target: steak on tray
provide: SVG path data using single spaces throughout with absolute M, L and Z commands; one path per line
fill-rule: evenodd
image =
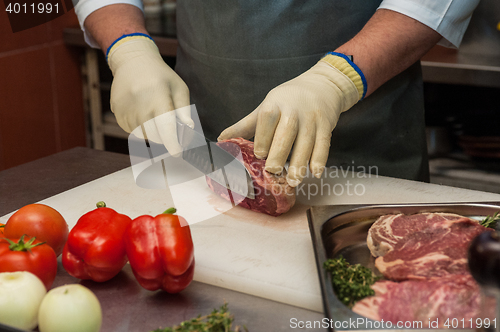
M 470 328 L 475 327 L 477 318 L 494 317 L 494 305 L 489 308 L 491 312 L 481 312 L 481 298 L 479 288 L 471 275 L 449 276 L 425 281 L 410 280 L 402 282 L 395 282 L 386 280 L 376 282 L 372 287 L 375 292 L 375 296 L 369 297 L 357 302 L 352 309 L 356 313 L 375 320 L 389 321 L 395 324 L 399 322 L 410 323 L 421 322 L 422 326 L 410 326 L 416 328 L 444 328 L 446 323 L 451 324 L 459 322 L 461 328 Z M 429 327 L 430 322 L 436 323 Z
M 387 278 L 392 280 L 423 279 L 440 277 L 452 274 L 464 275 L 468 274 L 467 259 L 467 250 L 470 242 L 479 234 L 487 229 L 476 221 L 459 215 L 446 213 L 423 213 L 412 215 L 388 215 L 380 217 L 371 227 L 368 234 L 367 243 L 373 255 L 378 257 L 375 262 L 377 269 Z
M 245 198 L 227 189 L 223 186 L 207 177 L 206 178 L 208 185 L 212 191 L 230 202 L 229 191 L 235 201 L 241 201 L 238 205 L 251 210 L 273 216 L 278 216 L 288 211 L 295 203 L 295 189 L 287 184 L 286 179 L 286 169 L 279 175 L 272 174 L 264 170 L 265 160 L 256 158 L 254 154 L 254 146 L 253 142 L 240 138 L 234 138 L 216 143 L 219 146 L 236 157 L 240 150 L 241 150 L 244 165 L 251 175 L 255 194 L 255 199 Z
M 412 215 L 397 214 L 381 216 L 371 227 L 368 233 L 367 244 L 373 256 L 377 257 L 375 261 L 376 268 L 387 278 L 377 282 L 370 287 L 375 291 L 375 295 L 357 302 L 353 308 L 354 312 L 372 319 L 388 321 L 393 323 L 421 321 L 423 325 L 410 327 L 421 329 L 451 327 L 453 322 L 460 322 L 459 328 L 475 328 L 476 318 L 494 317 L 495 299 L 487 299 L 488 305 L 483 307 L 485 312 L 481 312 L 481 293 L 479 287 L 468 270 L 467 253 L 471 241 L 482 232 L 490 230 L 472 219 L 451 213 L 421 213 Z

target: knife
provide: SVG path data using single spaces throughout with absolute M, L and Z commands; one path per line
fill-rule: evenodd
M 19 329 L 19 328 L 8 325 L 3 325 L 5 324 L 0 323 L 0 332 L 28 332 L 27 330 Z
M 214 181 L 233 192 L 247 198 L 255 199 L 255 193 L 251 176 L 243 163 L 243 159 L 240 148 L 235 144 L 235 151 L 239 151 L 236 157 L 220 147 L 214 142 L 207 139 L 200 133 L 177 120 L 177 131 L 179 143 L 183 149 L 182 155 L 182 159 L 187 162 Z

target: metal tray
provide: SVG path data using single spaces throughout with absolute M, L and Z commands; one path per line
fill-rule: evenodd
M 373 270 L 376 274 L 380 274 L 374 265 L 375 258 L 371 254 L 366 244 L 367 233 L 373 223 L 378 217 L 388 214 L 412 214 L 426 212 L 444 212 L 453 213 L 477 219 L 483 219 L 486 215 L 491 215 L 500 210 L 500 202 L 477 202 L 475 203 L 410 204 L 378 205 L 340 205 L 316 206 L 309 209 L 307 214 L 316 260 L 322 293 L 325 315 L 329 320 L 328 329 L 333 332 L 336 328 L 342 330 L 356 330 L 377 329 L 376 322 L 355 313 L 338 300 L 333 290 L 330 275 L 323 269 L 323 265 L 326 260 L 341 255 L 351 264 L 361 264 Z

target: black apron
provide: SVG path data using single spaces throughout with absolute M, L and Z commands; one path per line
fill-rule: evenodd
M 328 51 L 332 51 L 353 37 L 373 15 L 381 1 L 337 0 L 326 1 L 262 0 L 221 0 L 217 1 L 177 0 L 177 30 L 179 43 L 176 70 L 187 84 L 191 93 L 191 102 L 196 105 L 206 138 L 215 140 L 222 131 L 251 112 L 261 103 L 272 88 L 297 76 L 309 69 Z M 417 63 L 385 84 L 370 96 L 342 114 L 333 134 L 327 166 L 347 168 L 400 178 L 428 181 L 428 172 L 423 103 L 423 93 L 420 64 Z

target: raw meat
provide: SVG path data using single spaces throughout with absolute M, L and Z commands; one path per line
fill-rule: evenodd
M 241 201 L 238 205 L 254 211 L 268 214 L 272 216 L 278 216 L 288 211 L 295 203 L 295 189 L 287 184 L 286 179 L 286 171 L 279 175 L 272 174 L 264 170 L 265 160 L 257 159 L 254 154 L 254 147 L 253 142 L 240 138 L 235 138 L 216 143 L 222 148 L 235 156 L 239 153 L 237 146 L 241 151 L 243 162 L 252 177 L 255 194 L 255 199 L 243 198 L 238 194 L 231 192 L 235 201 Z M 228 193 L 229 190 L 207 177 L 207 182 L 211 190 L 220 196 L 230 201 Z
M 476 221 L 459 215 L 446 213 L 423 213 L 411 215 L 382 215 L 371 227 L 368 234 L 367 243 L 373 255 L 378 257 L 374 264 L 387 280 L 378 281 L 370 287 L 375 290 L 375 295 L 364 299 L 355 304 L 353 311 L 359 314 L 378 321 L 382 320 L 394 323 L 420 321 L 422 325 L 409 327 L 422 329 L 450 327 L 475 328 L 476 318 L 494 317 L 495 302 L 493 298 L 488 299 L 488 305 L 481 307 L 481 293 L 478 285 L 468 271 L 467 252 L 470 242 L 479 234 L 488 230 Z
M 476 324 L 476 318 L 494 317 L 494 306 L 488 306 L 491 312 L 481 312 L 481 298 L 479 288 L 471 275 L 454 276 L 449 274 L 448 276 L 432 280 L 421 281 L 411 280 L 398 283 L 391 281 L 378 281 L 372 286 L 376 294 L 357 302 L 352 309 L 356 313 L 375 320 L 391 321 L 394 325 L 398 322 L 411 322 L 422 322 L 420 326 L 411 326 L 417 328 L 444 328 L 447 321 L 450 325 L 456 317 L 454 323 L 458 323 L 460 328 L 471 328 L 471 323 Z M 436 325 L 429 326 L 431 321 Z
M 421 214 L 407 215 L 402 214 L 390 215 L 383 215 L 372 225 L 368 233 L 367 244 L 373 256 L 377 257 L 382 256 L 394 248 L 394 245 L 404 237 L 411 233 L 419 231 L 430 226 L 430 225 L 442 222 L 449 222 L 463 219 L 464 217 L 454 214 L 444 213 L 419 213 Z
M 450 274 L 461 275 L 468 275 L 467 258 L 467 251 L 470 241 L 480 233 L 487 229 L 474 220 L 453 214 L 430 213 L 410 215 L 383 216 L 373 224 L 369 232 L 367 241 L 372 252 L 376 254 L 385 253 L 385 255 L 376 259 L 375 266 L 385 277 L 392 280 L 423 279 L 442 277 Z

